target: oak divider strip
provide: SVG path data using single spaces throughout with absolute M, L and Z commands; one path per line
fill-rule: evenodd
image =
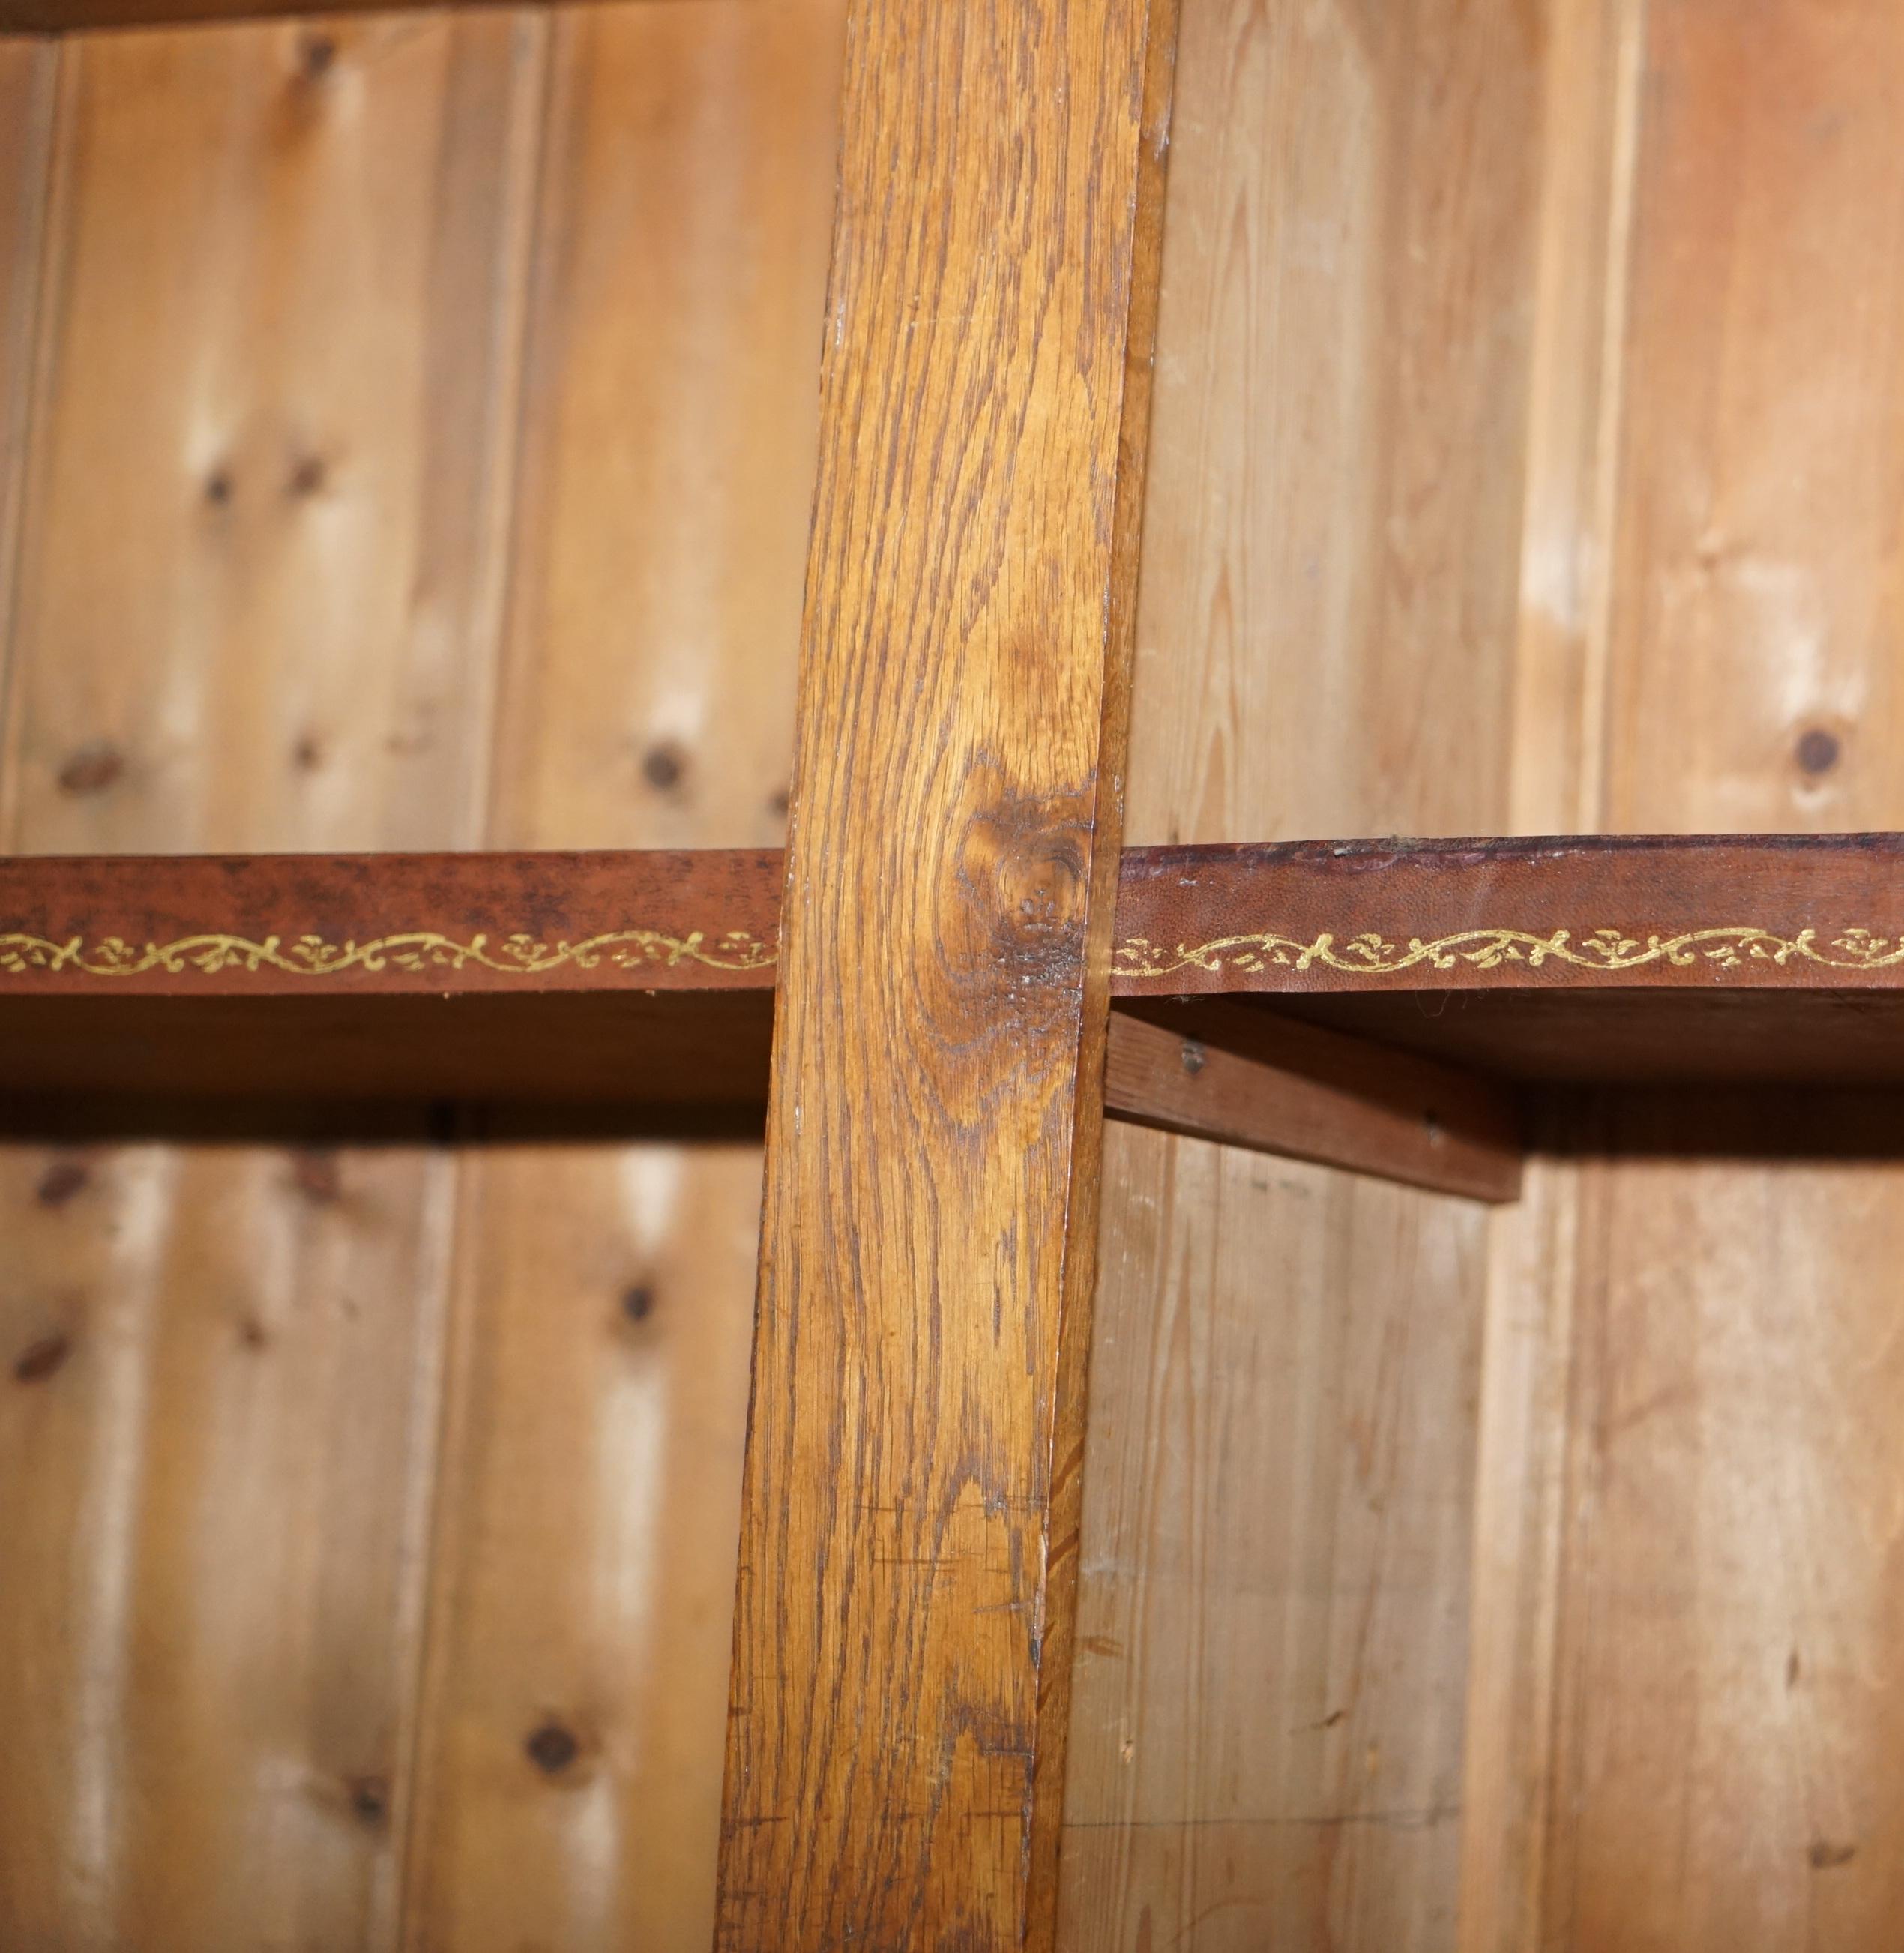
M 1145 409 L 1169 10 L 1146 0 L 861 0 L 849 15 L 841 177 L 822 387 L 821 459 L 809 568 L 741 1544 L 718 1943 L 728 1953 L 954 1945 L 973 1953 L 1049 1945 L 1066 1724 L 1077 1458 L 1094 1258 L 1099 1064 L 1108 989 Z

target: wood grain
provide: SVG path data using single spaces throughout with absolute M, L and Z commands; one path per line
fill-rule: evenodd
M 1079 1947 L 1448 1946 L 1454 1936 L 1469 1519 L 1484 1230 L 1449 1221 L 1481 1209 L 1353 1176 L 1119 1126 L 1107 1134 L 1107 1179 L 1123 1197 L 1106 1209 L 1079 1635 L 1078 1713 L 1064 1857 L 1066 1941 Z
M 1802 1158 L 1817 1120 L 1797 1105 L 1650 1099 L 1608 1110 L 1583 1215 L 1545 1913 L 1526 1942 L 1566 1948 L 1887 1948 L 1899 1908 L 1894 1492 L 1900 1468 L 1890 1369 L 1895 1299 L 1896 1136 L 1862 1124 L 1866 1162 Z M 1895 820 L 1899 807 L 1896 493 L 1896 211 L 1904 190 L 1888 107 L 1904 75 L 1904 31 L 1885 9 L 1823 10 L 1781 0 L 1749 13 L 1658 0 L 1647 9 L 1611 605 L 1605 825 L 1614 829 L 1865 826 Z M 1716 1122 L 1742 1153 L 1787 1148 L 1790 1160 L 1670 1158 Z
M 1530 10 L 1423 0 L 1372 8 L 1354 0 L 1267 11 L 1251 0 L 1186 0 L 1164 262 L 1154 457 L 1146 512 L 1129 841 L 1135 844 L 1497 829 L 1512 685 L 1520 474 L 1536 162 Z
M 800 595 L 817 436 L 817 370 L 832 207 L 843 8 L 834 0 L 698 0 L 692 5 L 568 9 L 555 20 L 525 405 L 522 492 L 490 835 L 497 846 L 777 846 L 784 832 Z M 704 1953 L 711 1938 L 762 1165 L 757 1124 L 744 1143 L 492 1146 L 473 1168 L 459 1235 L 458 1324 L 432 1591 L 430 1671 L 406 1940 L 412 1948 L 517 1953 L 524 1945 Z M 707 1055 L 713 1064 L 759 1064 L 766 1045 L 752 1032 Z M 777 919 L 782 877 L 778 854 L 753 888 Z
M 1540 105 L 1533 9 L 1348 1 L 1267 9 L 1242 0 L 1185 0 L 1169 207 L 1131 757 L 1130 839 L 1145 844 L 1498 831 L 1506 819 Z M 1452 1937 L 1456 1895 L 1473 1409 L 1487 1223 L 1473 1204 L 1118 1128 L 1105 1174 L 1106 1243 L 1093 1374 L 1081 1639 L 1064 1868 L 1065 1944 L 1080 1948 L 1444 1949 Z
M 510 19 L 402 22 L 117 37 L 62 47 L 46 293 L 17 611 L 0 831 L 15 851 L 465 844 L 484 737 L 485 598 L 498 459 L 496 309 L 512 265 L 509 131 L 529 78 Z M 453 1191 L 446 1155 L 415 1146 L 371 1152 L 197 1148 L 8 1149 L 1 1196 L 10 1218 L 1 1440 L 7 1484 L 32 1494 L 0 1502 L 0 1554 L 8 1569 L 0 1688 L 15 1762 L 0 1788 L 0 1938 L 13 1945 L 191 1948 L 388 1945 L 393 1930 Z
M 1150 1006 L 1142 1016 L 1113 1011 L 1104 1088 L 1107 1116 L 1229 1146 L 1326 1165 L 1445 1193 L 1501 1203 L 1518 1198 L 1524 1149 L 1513 1096 L 1485 1080 L 1387 1048 L 1245 1007 L 1180 1003 Z
M 1577 1340 L 1546 1929 L 1555 1944 L 1579 1948 L 1886 1947 L 1901 1904 L 1896 1664 L 1896 1337 L 1888 1333 L 1901 1130 L 1894 1104 L 1783 1105 L 1772 1130 L 1759 1105 L 1683 1098 L 1633 1099 L 1609 1110 L 1597 1136 L 1610 1163 L 1594 1168 Z M 1701 1158 L 1711 1128 L 1757 1132 L 1765 1157 L 1752 1163 Z M 1805 1161 L 1806 1130 L 1865 1160 Z
M 498 388 L 508 330 L 491 298 L 508 204 L 509 119 L 519 65 L 506 15 L 409 30 L 401 22 L 104 38 L 66 62 L 61 111 L 70 174 L 48 329 L 56 336 L 39 406 L 16 638 L 7 805 L 37 809 L 27 852 L 82 852 L 160 834 L 168 848 L 437 846 L 468 828 L 484 776 L 488 685 L 464 656 L 491 602 L 507 400 Z M 261 769 L 274 782 L 267 813 L 255 782 Z M 203 758 L 215 726 L 222 763 Z
M 37 350 L 44 238 L 52 145 L 52 114 L 58 63 L 56 51 L 42 45 L 0 42 L 0 672 L 4 671 L 23 492 L 31 383 Z
M 819 488 L 809 575 L 739 1589 L 718 1944 L 730 1949 L 1048 1945 L 1068 1694 L 1075 1472 L 1094 1238 L 1098 1105 L 1120 806 L 1124 694 L 1150 365 L 1151 262 L 1175 22 L 1141 0 L 1094 0 L 1058 13 L 1018 0 L 862 0 L 849 16 L 841 170 L 823 375 Z

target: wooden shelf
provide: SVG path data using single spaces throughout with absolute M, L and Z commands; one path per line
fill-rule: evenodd
M 1321 843 L 1132 850 L 1123 861 L 1112 980 L 1122 1014 L 1112 1058 L 1112 1113 L 1497 1198 L 1510 1197 L 1518 1174 L 1503 1082 L 1894 1081 L 1904 1077 L 1904 841 L 1879 836 Z M 775 851 L 14 859 L 0 864 L 0 1092 L 39 1119 L 49 1099 L 194 1099 L 499 1102 L 758 1113 L 766 1092 L 782 865 Z M 1428 1066 L 1369 1065 L 1361 1040 L 1411 1052 Z M 1187 1040 L 1224 1063 L 1172 1061 Z
M 13 859 L 0 866 L 0 1091 L 363 1100 L 468 1099 L 706 1108 L 764 1103 L 778 928 L 780 856 L 766 852 Z
M 1237 998 L 1511 1080 L 1555 1082 L 1892 1082 L 1904 1077 L 1904 838 L 1870 835 L 1326 843 L 1138 851 L 1126 856 L 1118 916 L 1116 993 L 1124 997 Z M 1197 1011 L 1187 1005 L 1177 1022 L 1193 1028 Z

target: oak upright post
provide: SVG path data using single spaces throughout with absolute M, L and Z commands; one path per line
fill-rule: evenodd
M 841 183 L 824 354 L 821 460 L 808 576 L 737 1619 L 719 1941 L 728 1953 L 1016 1948 L 1050 1942 L 1068 1694 L 1082 1396 L 1094 1269 L 1102 1065 L 1169 71 L 1175 30 L 1172 0 L 858 0 L 849 23 Z

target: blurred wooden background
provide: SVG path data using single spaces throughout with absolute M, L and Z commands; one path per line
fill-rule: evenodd
M 0 842 L 14 851 L 772 845 L 782 839 L 831 199 L 842 12 L 838 0 L 665 0 L 597 10 L 395 15 L 8 43 L 0 55 L 0 407 L 10 594 Z M 17 1948 L 703 1948 L 709 1942 L 760 1169 L 754 1146 L 487 1148 L 13 1147 L 1 1160 L 0 1400 L 0 1944 Z
M 0 586 L 6 664 L 0 844 L 15 851 L 772 843 L 782 835 L 843 0 L 633 0 L 603 9 L 380 17 L 0 45 Z M 1904 1431 L 1895 1308 L 1904 1130 L 1868 1105 L 1678 1096 L 1583 1108 L 1510 1215 L 1123 1127 L 1110 1132 L 1066 1873 L 1067 1944 L 1137 1953 L 1890 1951 L 1904 1910 Z M 1127 839 L 1904 826 L 1897 375 L 1904 371 L 1904 14 L 1870 0 L 1185 0 Z M 10 1149 L 1 1158 L 0 1945 L 37 1948 L 700 1948 L 709 1939 L 759 1161 L 749 1146 Z
M 1110 1129 L 1065 1869 L 1071 1945 L 1135 1953 L 1889 1953 L 1904 1916 L 1904 1343 L 1896 1332 L 1904 1116 L 1869 1103 L 1675 1094 L 1582 1109 L 1508 1213 L 1118 1125 Z M 1904 826 L 1904 470 L 1898 377 L 1904 373 L 1904 11 L 1874 0 L 1185 0 L 1178 74 L 1126 842 L 1348 835 L 1852 829 Z

